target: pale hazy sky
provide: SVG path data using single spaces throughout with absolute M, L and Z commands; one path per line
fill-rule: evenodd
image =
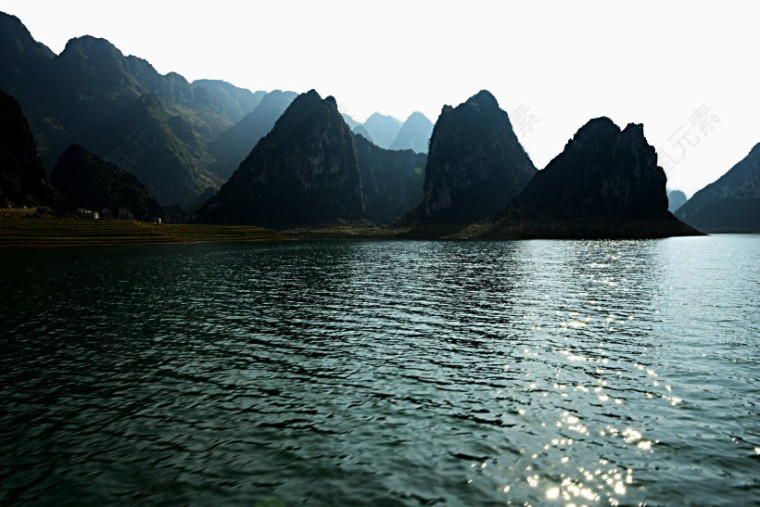
M 20 17 L 35 38 L 59 53 L 69 38 L 86 34 L 107 38 L 124 52 L 147 59 L 162 73 L 176 71 L 190 80 L 202 78 L 222 79 L 253 90 L 285 89 L 301 92 L 314 88 L 323 95 L 334 95 L 342 110 L 360 121 L 376 110 L 403 119 L 417 109 L 435 121 L 444 103 L 456 105 L 483 88 L 490 90 L 511 117 L 519 138 L 540 169 L 559 152 L 576 130 L 592 117 L 608 116 L 622 127 L 629 122 L 644 123 L 647 139 L 660 151 L 660 162 L 669 172 L 669 186 L 692 193 L 720 176 L 760 141 L 760 101 L 758 97 L 758 25 L 760 1 L 531 1 L 519 2 L 467 0 L 461 2 L 398 0 L 370 1 L 302 1 L 248 2 L 221 0 L 211 2 L 43 0 L 0 0 L 0 10 Z

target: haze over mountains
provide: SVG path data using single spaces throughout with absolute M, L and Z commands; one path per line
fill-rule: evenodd
M 676 216 L 682 220 L 705 232 L 760 232 L 760 143 L 752 148 L 749 154 L 720 178 L 695 194 L 692 198 L 677 210 Z
M 355 134 L 361 134 L 365 139 L 382 148 L 394 150 L 410 149 L 418 153 L 427 153 L 433 130 L 433 123 L 423 114 L 419 112 L 413 112 L 403 123 L 395 118 L 377 113 L 372 114 L 365 123 L 359 123 L 346 114 L 342 115 L 347 124 Z
M 343 220 L 360 220 L 365 218 L 380 222 L 391 222 L 412 207 L 420 196 L 424 155 L 417 155 L 410 151 L 386 151 L 355 135 L 340 114 L 334 97 L 321 98 L 316 91 L 312 90 L 297 97 L 278 120 L 271 132 L 260 141 L 219 193 L 207 202 L 199 212 L 200 221 L 224 224 L 241 224 L 254 223 L 277 228 L 310 225 L 324 225 Z
M 161 206 L 179 205 L 189 211 L 199 209 L 196 220 L 221 224 L 246 224 L 282 228 L 323 226 L 338 223 L 369 223 L 402 226 L 411 236 L 442 237 L 475 223 L 488 228 L 489 237 L 655 237 L 696 233 L 669 214 L 664 172 L 657 165 L 657 155 L 644 136 L 642 126 L 631 124 L 622 130 L 605 117 L 587 123 L 544 170 L 538 171 L 519 141 L 509 117 L 490 92 L 483 90 L 458 106 L 444 106 L 435 125 L 418 111 L 403 121 L 376 112 L 361 124 L 339 111 L 334 97 L 322 98 L 315 90 L 299 95 L 290 91 L 251 92 L 222 81 L 201 80 L 190 83 L 176 73 L 160 75 L 146 60 L 124 55 L 106 40 L 87 36 L 71 39 L 59 56 L 34 40 L 18 18 L 0 13 L 0 88 L 16 97 L 3 96 L 3 108 L 8 112 L 0 194 L 7 206 L 44 206 L 61 208 L 62 196 L 53 189 L 41 166 L 56 167 L 54 179 L 70 206 L 97 206 L 117 210 L 126 202 L 142 220 L 162 214 Z M 758 161 L 760 150 L 757 145 L 746 159 L 679 209 L 677 217 L 705 231 L 758 231 Z M 671 192 L 673 206 L 679 196 Z
M 683 191 L 679 190 L 667 190 L 668 204 L 668 209 L 671 213 L 675 213 L 682 205 L 686 203 L 687 198 Z

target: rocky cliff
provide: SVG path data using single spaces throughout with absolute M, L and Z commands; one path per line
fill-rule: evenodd
M 363 189 L 366 201 L 366 218 L 375 223 L 390 224 L 401 218 L 415 207 L 423 197 L 424 169 L 426 162 L 426 156 L 410 150 L 386 150 L 375 145 L 358 133 L 355 137 L 355 142 Z
M 509 205 L 499 222 L 488 232 L 487 237 L 565 238 L 642 238 L 697 234 L 692 228 L 680 222 L 669 212 L 665 188 L 666 178 L 663 170 L 657 166 L 657 154 L 645 139 L 642 125 L 630 124 L 622 130 L 608 118 L 597 118 L 584 125 L 566 145 L 563 152 L 548 164 Z
M 430 144 L 424 188 L 424 198 L 420 206 L 405 219 L 406 223 L 418 228 L 458 227 L 496 214 L 502 211 L 509 201 L 521 191 L 537 171 L 516 137 L 507 113 L 500 108 L 495 98 L 488 91 L 482 91 L 455 108 L 445 106 L 435 125 Z
M 203 206 L 199 213 L 200 221 L 214 223 L 249 224 L 277 228 L 326 224 L 342 219 L 355 220 L 365 216 L 364 199 L 353 135 L 338 111 L 334 97 L 321 98 L 315 90 L 298 96 L 279 119 L 270 133 L 261 140 L 221 190 Z
M 60 197 L 52 187 L 41 164 L 31 131 L 18 102 L 11 96 L 0 91 L 0 207 L 49 207 L 56 211 L 62 211 L 65 207 Z
M 233 127 L 219 135 L 209 146 L 209 150 L 216 160 L 212 166 L 217 174 L 224 178 L 229 178 L 255 146 L 259 140 L 269 133 L 278 119 L 297 96 L 295 92 L 285 92 L 276 90 L 265 95 L 258 106 L 244 117 Z

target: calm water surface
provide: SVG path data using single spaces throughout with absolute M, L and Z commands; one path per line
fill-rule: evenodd
M 753 504 L 760 500 L 760 236 L 714 236 L 653 241 L 363 242 L 257 245 L 194 245 L 0 251 L 0 503 L 63 505 L 282 504 L 475 505 L 498 504 Z

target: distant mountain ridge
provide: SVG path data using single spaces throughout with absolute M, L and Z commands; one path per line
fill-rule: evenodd
M 334 97 L 321 98 L 315 90 L 298 96 L 277 121 L 274 127 L 256 146 L 221 190 L 199 210 L 199 222 L 259 225 L 276 228 L 328 225 L 344 221 L 370 220 L 376 223 L 391 224 L 421 200 L 426 156 L 408 150 L 396 151 L 379 148 L 362 136 L 353 134 L 338 109 Z
M 677 190 L 667 190 L 668 204 L 668 209 L 671 213 L 675 213 L 687 200 L 686 196 L 683 191 Z
M 756 144 L 748 155 L 717 180 L 699 191 L 676 211 L 676 216 L 690 225 L 707 232 L 760 232 L 760 144 Z
M 364 122 L 363 126 L 369 134 L 374 144 L 382 148 L 390 149 L 401 129 L 402 125 L 401 121 L 391 116 L 385 115 L 375 112 Z
M 233 127 L 223 132 L 210 143 L 209 150 L 216 160 L 212 166 L 217 174 L 225 179 L 229 178 L 256 145 L 260 139 L 270 132 L 277 120 L 297 96 L 295 92 L 285 92 L 278 90 L 274 90 L 263 97 L 256 108 L 246 115 Z
M 426 116 L 419 112 L 413 112 L 403 124 L 396 138 L 390 148 L 395 150 L 410 149 L 418 153 L 428 153 L 430 139 L 433 133 L 434 125 Z

